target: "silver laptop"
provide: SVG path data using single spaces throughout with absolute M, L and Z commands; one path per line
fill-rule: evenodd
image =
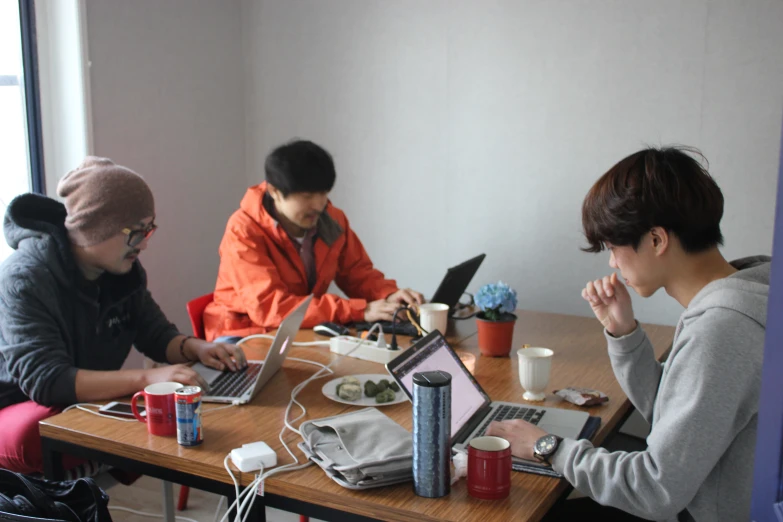
M 275 375 L 282 365 L 293 344 L 293 340 L 298 332 L 312 297 L 309 296 L 283 320 L 280 326 L 264 361 L 248 361 L 247 368 L 236 372 L 215 370 L 200 363 L 194 364 L 193 369 L 203 377 L 209 385 L 209 392 L 203 395 L 202 400 L 206 402 L 233 403 L 243 404 L 249 402 L 271 379 Z
M 458 356 L 439 332 L 435 331 L 422 339 L 385 366 L 412 401 L 413 373 L 438 370 L 448 372 L 452 377 L 451 445 L 455 449 L 464 449 L 468 441 L 484 434 L 490 422 L 494 420 L 523 419 L 536 425 L 548 432 L 566 438 L 578 439 L 589 419 L 588 412 L 542 407 L 532 404 L 492 401 L 460 360 Z M 545 464 L 515 458 L 513 468 L 524 470 L 531 468 L 550 468 Z

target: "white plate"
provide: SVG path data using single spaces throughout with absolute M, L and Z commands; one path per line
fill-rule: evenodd
M 395 398 L 393 401 L 384 403 L 377 403 L 374 397 L 368 397 L 362 393 L 362 398 L 355 401 L 349 401 L 339 397 L 336 393 L 336 388 L 347 376 L 341 376 L 326 383 L 322 388 L 322 393 L 328 398 L 337 402 L 354 406 L 371 407 L 377 407 L 397 404 L 408 400 L 407 395 L 401 390 L 395 393 Z M 363 393 L 365 381 L 371 380 L 377 382 L 383 379 L 393 382 L 393 378 L 387 374 L 362 374 L 360 375 L 352 375 L 349 377 L 356 377 L 361 383 Z

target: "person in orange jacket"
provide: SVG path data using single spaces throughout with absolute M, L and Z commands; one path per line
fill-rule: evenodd
M 230 217 L 219 250 L 221 259 L 213 300 L 203 312 L 207 340 L 264 333 L 279 326 L 283 319 L 310 294 L 314 295 L 301 327 L 309 328 L 326 321 L 344 324 L 359 321 L 391 320 L 396 309 L 402 304 L 420 304 L 424 301 L 421 293 L 408 289 L 399 289 L 394 280 L 387 279 L 373 265 L 359 238 L 351 228 L 345 214 L 329 201 L 328 196 L 334 185 L 336 173 L 331 154 L 311 141 L 296 140 L 274 149 L 265 160 L 266 181 L 248 189 L 237 211 Z M 347 299 L 326 292 L 333 281 L 346 293 Z

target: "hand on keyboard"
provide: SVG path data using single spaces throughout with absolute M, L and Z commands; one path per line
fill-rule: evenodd
M 183 347 L 183 354 L 191 361 L 199 361 L 203 364 L 221 371 L 227 369 L 231 371 L 237 371 L 247 366 L 247 361 L 241 347 L 232 344 L 216 343 L 212 343 L 196 338 L 188 338 Z
M 210 391 L 210 396 L 231 397 L 240 398 L 246 390 L 255 383 L 258 374 L 261 370 L 263 364 L 254 363 L 250 363 L 242 369 L 236 372 L 225 372 L 212 382 L 212 388 Z
M 366 322 L 387 321 L 391 321 L 396 309 L 400 306 L 396 303 L 388 302 L 385 300 L 376 300 L 368 303 L 365 310 L 364 318 Z M 404 314 L 400 314 L 401 318 Z
M 176 364 L 144 370 L 145 385 L 161 382 L 174 382 L 186 385 L 194 385 L 202 387 L 203 390 L 207 391 L 209 386 L 205 379 L 200 375 L 190 366 L 183 364 Z
M 517 418 L 516 420 L 494 421 L 489 424 L 486 435 L 500 437 L 509 441 L 511 445 L 512 455 L 527 460 L 535 460 L 533 450 L 535 442 L 540 438 L 548 433 L 547 432 L 531 423 Z
M 406 305 L 413 306 L 423 304 L 425 300 L 422 294 L 409 288 L 404 289 L 400 289 L 387 297 L 386 301 L 394 303 L 398 306 Z

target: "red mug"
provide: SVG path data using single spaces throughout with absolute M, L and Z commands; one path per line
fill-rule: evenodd
M 184 385 L 174 382 L 163 382 L 149 385 L 134 395 L 131 401 L 131 408 L 136 419 L 147 424 L 148 432 L 153 435 L 170 436 L 175 436 L 177 431 L 175 404 L 175 391 Z M 138 398 L 144 396 L 146 416 L 141 416 L 137 404 Z
M 469 494 L 474 497 L 487 500 L 503 499 L 509 497 L 512 465 L 512 459 L 510 443 L 501 437 L 484 436 L 472 439 L 468 445 L 467 485 Z

